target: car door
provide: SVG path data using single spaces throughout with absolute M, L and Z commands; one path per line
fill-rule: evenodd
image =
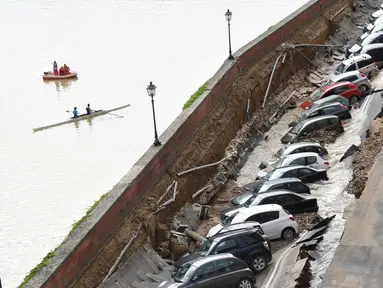
M 289 190 L 289 183 L 281 183 L 283 184 L 278 184 L 271 187 L 268 191 L 279 190 Z
M 281 178 L 299 178 L 299 176 L 298 169 L 293 169 L 289 171 L 288 171 L 283 174 Z
M 215 267 L 213 262 L 211 262 L 205 264 L 198 268 L 192 277 L 191 281 L 190 286 L 188 284 L 188 287 L 192 287 L 205 288 L 214 287 L 213 285 L 217 275 Z
M 343 70 L 343 73 L 351 71 L 353 71 L 357 70 L 357 68 L 355 64 L 356 63 L 353 64 L 348 67 L 347 68 L 344 72 Z
M 341 86 L 334 89 L 335 93 L 334 94 L 345 96 L 343 95 L 347 94 L 348 89 L 349 90 L 347 86 L 348 85 L 343 85 L 345 86 Z
M 309 167 L 317 168 L 318 170 L 320 164 L 318 160 L 319 160 L 318 157 L 314 156 L 307 156 L 309 157 L 305 157 L 306 161 L 306 166 L 311 166 Z
M 272 211 L 268 212 L 265 212 L 256 214 L 249 218 L 252 218 L 245 221 L 255 221 L 261 224 L 261 228 L 265 232 L 263 233 L 271 239 L 273 239 L 278 236 L 278 234 L 274 226 L 276 222 L 275 222 L 279 217 L 279 213 L 276 211 Z
M 289 165 L 300 165 L 305 166 L 306 164 L 305 157 L 302 157 L 298 158 L 290 162 Z
M 371 70 L 370 64 L 371 65 L 373 64 L 373 60 L 371 59 L 364 59 L 357 62 L 357 64 L 358 70 L 363 73 L 368 74 Z
M 315 126 L 315 122 L 313 123 L 311 123 L 306 126 L 300 131 L 299 130 L 298 136 L 304 136 L 316 130 Z
M 357 82 L 358 78 L 356 75 L 354 75 L 346 77 L 340 81 L 337 82 L 346 81 L 347 81 L 351 83 L 356 84 L 355 82 Z
M 298 177 L 302 182 L 307 183 L 311 183 L 316 181 L 320 179 L 319 178 L 318 172 L 317 174 L 315 170 L 313 170 L 306 168 L 299 168 L 297 172 L 298 172 L 299 177 Z
M 218 260 L 214 261 L 214 262 L 216 273 L 217 274 L 212 277 L 212 288 L 218 287 L 221 288 L 227 288 L 236 287 L 238 280 L 235 276 L 238 270 L 238 265 L 235 265 L 236 263 L 229 259 L 220 259 L 222 260 Z
M 240 246 L 235 239 L 236 238 L 227 238 L 218 243 L 214 249 L 213 248 L 212 254 L 229 253 L 230 253 L 237 257 L 241 259 L 243 259 L 243 257 L 246 257 L 246 249 L 240 247 Z
M 281 205 L 284 209 L 288 210 L 289 212 L 293 214 L 299 211 L 299 202 L 301 201 L 301 197 L 298 196 L 293 194 L 283 194 L 278 196 L 276 200 L 277 204 Z
M 381 62 L 383 62 L 383 48 L 374 48 L 376 49 L 371 49 L 371 50 L 367 52 L 377 64 L 381 66 Z
M 304 184 L 300 182 L 292 182 L 287 184 L 289 185 L 288 190 L 301 194 L 301 193 L 310 194 L 311 194 L 310 189 Z
M 325 107 L 321 110 L 323 111 L 323 115 L 330 115 L 341 116 L 343 114 L 343 110 L 340 105 L 335 105 L 331 106 Z

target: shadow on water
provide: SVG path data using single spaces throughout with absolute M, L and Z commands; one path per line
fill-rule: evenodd
M 62 89 L 64 91 L 67 90 L 72 86 L 73 82 L 79 81 L 78 80 L 78 78 L 72 78 L 70 79 L 52 80 L 43 80 L 44 84 L 48 86 L 55 86 L 57 92 L 61 92 Z

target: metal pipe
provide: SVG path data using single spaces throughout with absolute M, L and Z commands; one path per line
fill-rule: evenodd
M 132 237 L 125 247 L 124 248 L 120 254 L 116 261 L 111 268 L 106 276 L 103 280 L 102 282 L 104 282 L 109 278 L 116 268 L 120 262 L 127 250 L 135 239 L 136 239 L 141 228 L 142 224 L 140 224 L 136 232 L 133 233 Z
M 265 102 L 266 102 L 269 91 L 271 85 L 275 70 L 279 61 L 279 60 L 282 56 L 282 54 L 280 54 L 276 60 L 273 67 L 271 75 L 269 81 L 267 89 L 265 95 L 264 100 L 262 106 L 262 108 L 264 108 Z
M 184 175 L 193 171 L 214 166 L 215 166 L 221 163 L 230 157 L 228 156 L 226 156 L 226 157 L 215 163 L 211 163 L 211 164 L 204 165 L 187 170 L 176 174 L 178 178 L 179 177 L 180 177 Z
M 206 238 L 203 237 L 197 233 L 187 228 L 186 228 L 184 232 L 187 235 L 193 239 L 197 241 L 202 242 L 206 241 Z

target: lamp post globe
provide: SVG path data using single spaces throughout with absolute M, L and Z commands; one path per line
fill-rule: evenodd
M 232 13 L 228 8 L 226 14 L 225 12 L 225 17 L 228 23 L 228 27 L 229 43 L 229 55 L 228 59 L 230 60 L 233 60 L 234 58 L 232 54 L 231 45 L 231 39 L 230 22 L 232 17 Z
M 151 80 L 149 84 L 147 87 L 147 92 L 150 97 L 151 97 L 152 107 L 153 118 L 154 126 L 154 134 L 155 140 L 153 144 L 155 146 L 160 146 L 161 144 L 161 143 L 158 139 L 157 129 L 156 124 L 155 112 L 154 105 L 154 97 L 156 93 L 156 85 L 153 84 Z

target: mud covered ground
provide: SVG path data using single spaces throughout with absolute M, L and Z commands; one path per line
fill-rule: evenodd
M 365 141 L 360 145 L 353 162 L 353 171 L 352 178 L 348 186 L 348 192 L 354 194 L 357 199 L 361 196 L 368 178 L 368 174 L 374 163 L 376 157 L 382 149 L 383 143 L 383 118 L 378 118 L 373 121 L 369 130 L 367 131 Z

